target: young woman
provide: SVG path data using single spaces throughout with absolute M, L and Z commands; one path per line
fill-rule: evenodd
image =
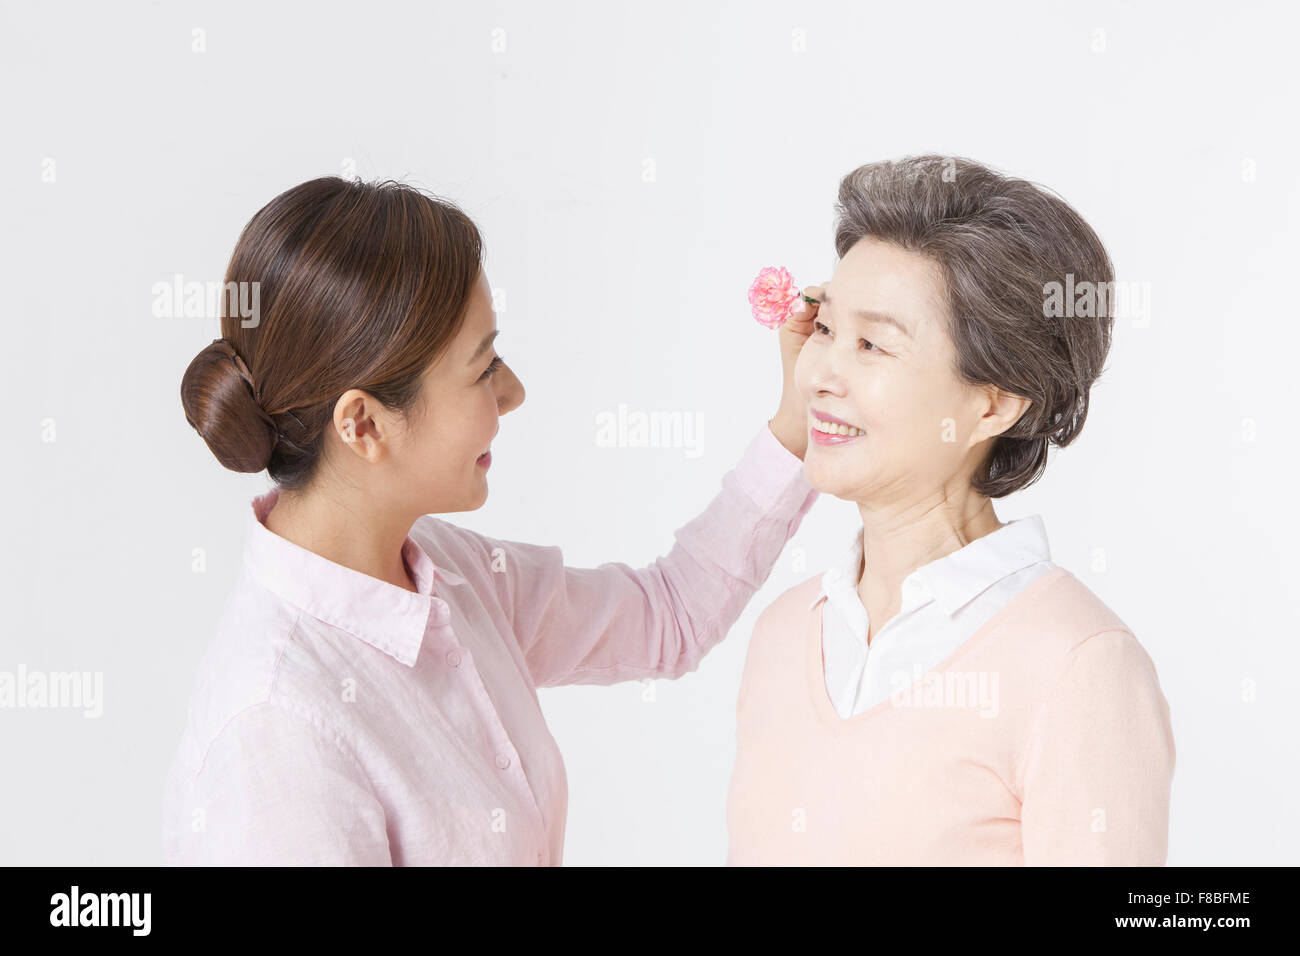
M 671 552 L 644 569 L 611 562 L 594 569 L 566 568 L 559 548 L 487 538 L 429 515 L 477 509 L 485 502 L 498 418 L 523 402 L 523 385 L 495 350 L 496 325 L 478 230 L 460 209 L 405 186 L 320 178 L 290 189 L 255 214 L 238 241 L 225 281 L 258 284 L 256 317 L 223 316 L 222 337 L 197 354 L 180 386 L 186 416 L 221 464 L 240 473 L 267 470 L 276 487 L 251 503 L 242 571 L 199 670 L 184 734 L 166 782 L 163 835 L 166 861 L 175 864 L 559 864 L 562 858 L 567 794 L 563 763 L 538 706 L 537 686 L 679 677 L 727 633 L 818 495 L 802 477 L 806 412 L 793 383 L 793 365 L 816 308 L 786 324 L 781 341 L 785 387 L 776 415 L 760 429 L 706 511 L 679 529 Z
M 1052 563 L 1041 515 L 1003 524 L 992 505 L 1043 474 L 1049 445 L 1066 446 L 1078 436 L 1111 342 L 1113 275 L 1108 255 L 1092 229 L 1059 196 L 964 159 L 926 156 L 860 167 L 841 181 L 835 241 L 840 261 L 822 292 L 814 331 L 796 362 L 796 385 L 809 404 L 806 474 L 814 488 L 857 505 L 862 523 L 842 561 L 784 594 L 759 617 L 748 652 L 738 708 L 737 758 L 728 799 L 729 862 L 743 864 L 1164 864 L 1175 749 L 1169 712 L 1150 658 L 1127 625 L 1069 571 Z

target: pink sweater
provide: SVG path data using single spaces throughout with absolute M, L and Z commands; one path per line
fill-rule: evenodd
M 785 592 L 758 618 L 748 651 L 737 710 L 737 754 L 727 804 L 730 865 L 1163 865 L 1166 859 L 1169 801 L 1176 753 L 1169 712 L 1151 659 L 1127 626 L 1091 590 L 1064 568 L 1057 568 L 1032 583 L 930 673 L 899 675 L 895 696 L 848 720 L 838 716 L 826 694 L 821 655 L 821 606 L 808 610 L 822 579 L 815 577 Z

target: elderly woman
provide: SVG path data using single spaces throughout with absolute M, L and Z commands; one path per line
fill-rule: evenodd
M 813 488 L 857 504 L 862 523 L 842 561 L 781 595 L 755 623 L 738 703 L 737 757 L 728 800 L 729 864 L 1162 865 L 1166 859 L 1168 810 L 1175 754 L 1169 711 L 1150 658 L 1128 626 L 1071 572 L 1052 563 L 1041 516 L 1000 522 L 992 502 L 1030 485 L 1044 472 L 1049 445 L 1069 445 L 1085 423 L 1090 391 L 1108 353 L 1113 319 L 1086 296 L 1113 288 L 1111 260 L 1090 226 L 1058 196 L 965 159 L 926 156 L 862 166 L 840 183 L 835 246 L 840 257 L 792 374 L 808 406 L 809 445 L 803 470 Z M 1063 288 L 1085 296 L 1060 306 Z

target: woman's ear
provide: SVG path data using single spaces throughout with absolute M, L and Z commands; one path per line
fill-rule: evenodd
M 973 438 L 976 442 L 1002 434 L 1016 424 L 1033 403 L 1030 399 L 997 388 L 989 385 L 985 392 L 987 399 L 987 406 L 976 427 Z
M 349 389 L 336 401 L 331 426 L 335 438 L 339 441 L 345 451 L 351 452 L 371 463 L 380 461 L 389 450 L 388 445 L 391 440 L 391 423 L 386 409 L 372 396 L 360 389 Z

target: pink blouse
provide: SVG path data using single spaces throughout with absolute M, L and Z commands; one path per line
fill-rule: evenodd
M 274 489 L 252 501 L 241 573 L 200 666 L 184 732 L 163 789 L 163 850 L 171 865 L 559 865 L 562 858 L 568 792 L 563 762 L 539 707 L 536 687 L 678 677 L 697 668 L 703 655 L 727 634 L 818 496 L 803 478 L 802 464 L 763 426 L 706 510 L 678 530 L 670 552 L 642 569 L 611 562 L 594 569 L 566 567 L 559 548 L 489 538 L 428 515 L 415 522 L 402 549 L 419 594 L 341 566 L 273 534 L 262 523 L 279 493 Z

